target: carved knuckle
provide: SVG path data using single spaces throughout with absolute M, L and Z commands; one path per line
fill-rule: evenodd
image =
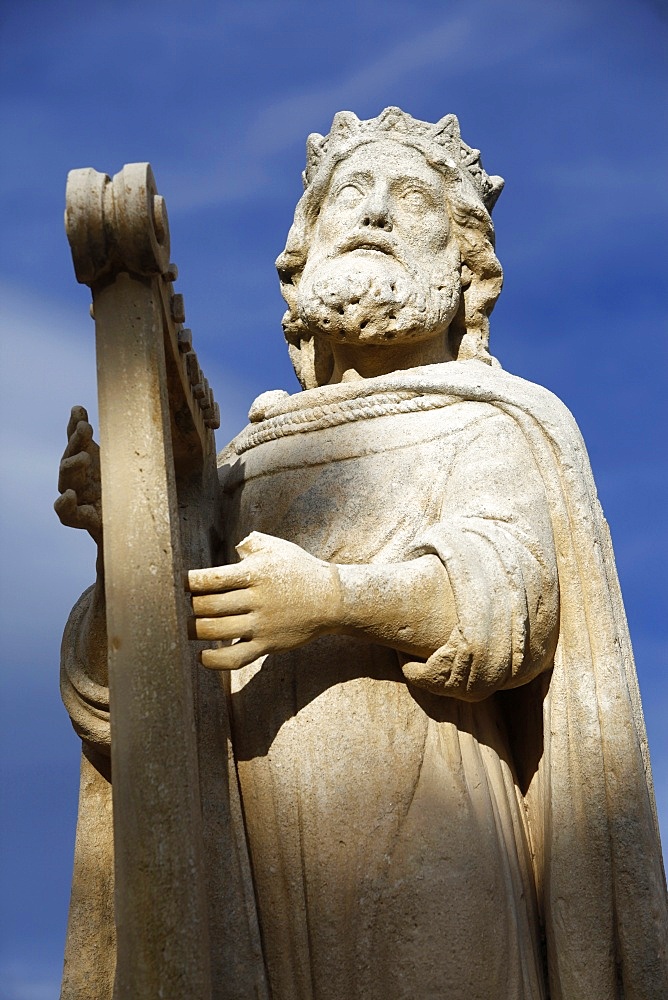
M 254 639 L 262 630 L 262 625 L 263 619 L 261 615 L 256 612 L 251 612 L 246 616 L 247 620 L 247 626 L 245 631 L 248 639 Z

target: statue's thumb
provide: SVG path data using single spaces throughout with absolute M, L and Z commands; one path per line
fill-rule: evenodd
M 235 550 L 241 559 L 245 558 L 260 550 L 263 546 L 265 536 L 261 532 L 253 531 L 242 540 L 235 548 Z

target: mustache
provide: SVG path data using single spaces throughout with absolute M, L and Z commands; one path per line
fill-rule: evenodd
M 386 232 L 355 232 L 336 245 L 335 255 L 346 253 L 359 249 L 370 249 L 395 258 L 401 263 L 404 263 L 401 256 L 397 251 L 396 241 L 388 236 Z

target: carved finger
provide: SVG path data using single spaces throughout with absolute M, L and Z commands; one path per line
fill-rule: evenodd
M 257 641 L 242 642 L 229 646 L 211 650 L 203 650 L 201 654 L 201 662 L 207 669 L 222 670 L 233 670 L 238 669 L 251 663 L 264 653 L 264 649 L 261 643 Z
M 60 464 L 59 471 L 58 488 L 61 493 L 71 489 L 77 490 L 81 490 L 85 487 L 87 474 L 91 464 L 91 456 L 86 452 L 81 451 L 63 459 Z
M 251 572 L 240 563 L 228 566 L 208 568 L 197 570 L 190 570 L 187 575 L 187 584 L 186 589 L 193 593 L 216 593 L 248 587 L 251 582 Z
M 86 409 L 82 406 L 77 405 L 77 406 L 72 407 L 67 429 L 68 442 L 80 422 L 88 422 L 88 414 Z
M 255 622 L 253 617 L 249 615 L 241 615 L 218 618 L 190 618 L 188 624 L 188 633 L 190 639 L 211 640 L 229 640 L 234 639 L 249 640 L 253 639 Z
M 78 526 L 88 531 L 95 541 L 100 542 L 102 533 L 102 523 L 100 515 L 96 507 L 90 504 L 83 504 L 78 507 Z
M 70 437 L 64 454 L 64 458 L 83 452 L 88 452 L 92 444 L 93 430 L 91 425 L 84 421 L 80 421 L 75 427 Z
M 202 596 L 193 596 L 192 603 L 194 614 L 199 617 L 212 617 L 244 614 L 252 610 L 252 603 L 248 589 L 230 591 L 220 594 L 210 594 Z
M 79 498 L 73 489 L 67 489 L 55 500 L 54 509 L 62 524 L 73 528 L 87 530 L 98 544 L 102 541 L 102 523 L 99 511 L 94 505 L 79 503 Z
M 57 498 L 54 504 L 54 509 L 60 520 L 63 525 L 73 527 L 78 527 L 78 507 L 77 496 L 74 490 L 68 488 Z

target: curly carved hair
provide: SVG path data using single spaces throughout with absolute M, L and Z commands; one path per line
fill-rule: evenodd
M 496 183 L 493 195 L 487 194 L 488 211 L 479 186 L 465 163 L 459 163 L 445 150 L 410 134 L 386 136 L 421 151 L 430 165 L 445 178 L 446 201 L 452 234 L 459 247 L 462 294 L 458 311 L 449 328 L 448 337 L 452 356 L 461 359 L 475 358 L 490 364 L 496 363 L 489 353 L 489 316 L 502 289 L 503 271 L 494 251 L 495 236 L 490 210 L 504 182 L 499 178 L 491 178 Z M 361 145 L 381 138 L 378 134 L 362 136 L 358 134 L 349 141 L 336 143 L 322 154 L 307 183 L 305 192 L 298 203 L 285 248 L 276 261 L 283 297 L 289 307 L 283 317 L 283 329 L 297 377 L 305 389 L 326 384 L 331 377 L 333 362 L 331 347 L 325 337 L 312 336 L 304 327 L 297 311 L 297 286 L 306 262 L 315 225 L 335 167 Z M 314 138 L 323 140 L 319 137 L 309 137 L 308 153 Z

